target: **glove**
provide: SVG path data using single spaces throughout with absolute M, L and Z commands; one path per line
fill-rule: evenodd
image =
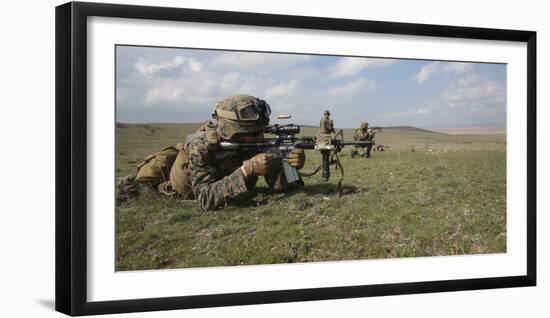
M 243 167 L 246 172 L 246 176 L 260 176 L 268 174 L 271 171 L 281 165 L 281 159 L 273 154 L 267 153 L 261 153 L 256 155 L 250 159 L 243 162 Z
M 290 153 L 288 157 L 288 163 L 292 166 L 299 170 L 304 167 L 305 161 L 305 153 L 303 149 L 301 148 L 294 148 Z

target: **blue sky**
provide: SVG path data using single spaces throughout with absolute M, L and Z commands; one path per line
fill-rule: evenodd
M 275 114 L 292 114 L 292 123 L 317 125 L 324 110 L 330 110 L 337 128 L 357 127 L 364 120 L 375 126 L 407 125 L 428 128 L 441 127 L 506 126 L 506 64 L 496 64 L 376 58 L 287 54 L 147 47 L 117 46 L 116 67 L 116 82 L 117 122 L 201 122 L 209 118 L 216 102 L 226 97 L 237 94 L 254 95 L 267 101 Z

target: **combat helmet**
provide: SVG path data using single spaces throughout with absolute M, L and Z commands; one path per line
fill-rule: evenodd
M 268 125 L 271 112 L 270 106 L 264 100 L 248 95 L 236 95 L 227 98 L 217 103 L 214 111 L 212 117 L 218 120 L 218 133 L 222 138 L 227 140 L 232 138 L 235 134 L 250 133 L 257 133 L 264 130 L 264 127 Z
M 361 121 L 361 125 L 360 128 L 363 129 L 368 129 L 369 125 L 370 124 L 366 121 L 362 122 Z

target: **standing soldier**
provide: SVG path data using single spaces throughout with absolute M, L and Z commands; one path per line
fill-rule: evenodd
M 355 131 L 353 138 L 354 141 L 373 141 L 376 134 L 374 130 L 369 128 L 369 124 L 365 121 L 366 122 L 362 122 L 360 128 Z M 354 146 L 350 154 L 352 158 L 358 155 L 368 158 L 372 157 L 371 156 L 372 144 L 366 145 L 364 150 L 362 146 Z
M 335 133 L 335 131 L 333 121 L 330 117 L 331 113 L 327 110 L 326 110 L 323 115 L 323 116 L 320 121 L 320 129 L 319 133 L 322 134 L 328 134 Z

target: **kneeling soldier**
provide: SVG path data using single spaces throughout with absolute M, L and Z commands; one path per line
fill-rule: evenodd
M 362 122 L 360 128 L 355 131 L 353 138 L 354 141 L 373 141 L 376 134 L 374 130 L 369 128 L 368 122 Z M 372 144 L 363 147 L 359 146 L 355 146 L 351 151 L 350 156 L 353 158 L 358 155 L 363 157 L 370 158 L 371 156 Z

